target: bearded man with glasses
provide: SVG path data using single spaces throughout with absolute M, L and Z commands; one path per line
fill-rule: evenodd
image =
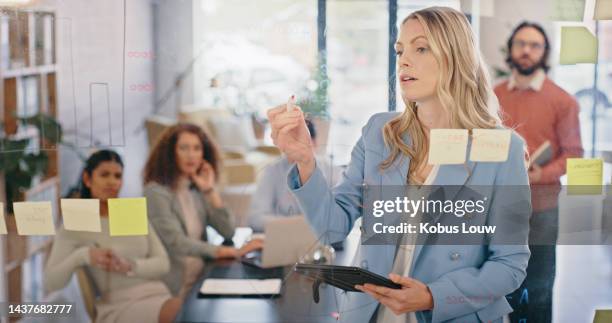
M 555 275 L 556 250 L 555 246 L 558 232 L 558 215 L 557 200 L 560 189 L 560 177 L 564 175 L 566 168 L 566 158 L 583 156 L 578 115 L 579 107 L 576 100 L 546 76 L 549 69 L 548 61 L 551 47 L 546 33 L 540 25 L 530 22 L 523 22 L 515 28 L 507 42 L 507 56 L 506 61 L 512 71 L 510 78 L 495 87 L 495 92 L 501 105 L 502 119 L 505 125 L 516 130 L 526 141 L 529 153 L 532 157 L 535 152 L 549 146 L 549 157 L 540 162 L 532 163 L 528 172 L 532 195 L 533 212 L 530 222 L 529 244 L 531 255 L 527 270 L 527 277 L 520 288 L 507 297 L 515 311 L 510 316 L 511 322 L 552 322 L 552 292 Z

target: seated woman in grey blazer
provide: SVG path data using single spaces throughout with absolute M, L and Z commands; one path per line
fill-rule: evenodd
M 219 193 L 215 188 L 220 166 L 220 155 L 213 141 L 200 127 L 190 124 L 179 124 L 165 130 L 160 136 L 147 161 L 144 172 L 144 193 L 147 198 L 148 214 L 150 220 L 167 250 L 171 261 L 171 270 L 163 279 L 173 294 L 184 298 L 200 275 L 204 264 L 202 258 L 235 258 L 261 247 L 261 241 L 256 239 L 239 249 L 233 247 L 213 245 L 207 242 L 206 226 L 210 225 L 227 240 L 234 235 L 234 221 L 228 210 L 224 207 Z

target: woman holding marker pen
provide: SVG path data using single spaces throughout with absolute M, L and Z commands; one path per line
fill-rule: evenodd
M 512 134 L 508 157 L 504 162 L 467 162 L 461 165 L 428 165 L 430 129 L 490 129 L 502 127 L 497 113 L 498 105 L 468 22 L 463 14 L 451 8 L 433 7 L 414 12 L 403 20 L 395 48 L 397 59 L 397 75 L 405 109 L 400 113 L 390 112 L 373 115 L 363 129 L 361 137 L 353 148 L 351 160 L 340 184 L 332 190 L 328 187 L 315 160 L 303 114 L 299 107 L 287 108 L 286 103 L 268 111 L 274 143 L 296 163 L 288 175 L 288 185 L 298 199 L 310 222 L 320 235 L 327 233 L 331 241 L 344 239 L 363 210 L 364 186 L 418 185 L 457 186 L 480 185 L 492 187 L 484 220 L 487 224 L 500 225 L 507 220 L 505 195 L 494 193 L 504 186 L 517 185 L 528 186 L 528 178 L 525 165 L 524 142 L 518 135 Z M 521 242 L 510 245 L 497 244 L 481 245 L 416 245 L 409 243 L 394 245 L 361 245 L 358 262 L 371 271 L 386 276 L 403 287 L 399 291 L 369 284 L 355 287 L 365 293 L 348 293 L 349 304 L 342 308 L 363 307 L 369 313 L 365 317 L 363 311 L 348 311 L 340 314 L 340 320 L 351 322 L 500 322 L 512 309 L 504 297 L 521 285 L 530 254 L 526 243 L 530 205 L 529 192 L 527 188 L 511 205 L 523 211 L 511 215 L 520 227 L 516 233 Z
M 231 239 L 234 234 L 234 220 L 224 205 L 219 193 L 215 187 L 220 167 L 220 154 L 211 138 L 198 126 L 190 124 L 178 124 L 167 129 L 161 134 L 147 161 L 144 172 L 144 194 L 147 198 L 149 220 L 158 233 L 170 256 L 172 270 L 163 278 L 173 294 L 184 298 L 198 278 L 204 266 L 203 258 L 238 258 L 247 253 L 262 247 L 262 240 L 252 240 L 241 248 L 214 245 L 207 242 L 206 228 L 209 224 L 226 239 Z
M 108 211 L 107 202 L 109 198 L 117 198 L 122 184 L 123 163 L 119 155 L 113 151 L 101 150 L 90 156 L 82 173 L 79 197 L 99 199 L 101 232 L 83 232 L 60 230 L 56 234 L 50 255 L 44 271 L 45 288 L 48 292 L 63 288 L 69 281 L 74 271 L 83 266 L 87 266 L 95 285 L 102 294 L 101 300 L 96 303 L 96 322 L 172 322 L 180 309 L 181 305 L 180 299 L 173 297 L 161 278 L 169 269 L 169 260 L 162 244 L 155 232 L 150 226 L 148 236 L 109 237 Z

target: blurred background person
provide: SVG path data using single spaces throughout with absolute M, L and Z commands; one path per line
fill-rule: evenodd
M 536 151 L 550 149 L 550 157 L 531 164 L 528 174 L 532 192 L 533 213 L 530 222 L 530 249 L 532 253 L 527 270 L 527 276 L 521 287 L 510 296 L 510 303 L 516 310 L 509 316 L 514 323 L 526 318 L 528 322 L 552 322 L 552 291 L 555 277 L 556 259 L 556 243 L 558 231 L 558 216 L 557 201 L 560 188 L 560 177 L 564 175 L 566 170 L 566 158 L 583 156 L 578 115 L 579 110 L 578 101 L 548 78 L 546 74 L 549 69 L 548 60 L 551 48 L 548 38 L 544 30 L 539 24 L 531 22 L 523 22 L 516 27 L 507 42 L 508 55 L 506 61 L 512 71 L 509 79 L 496 86 L 495 92 L 500 102 L 505 125 L 516 130 L 526 141 L 529 154 L 533 156 Z
M 282 158 L 264 168 L 257 182 L 257 188 L 251 199 L 249 218 L 249 224 L 252 229 L 257 232 L 263 232 L 266 222 L 271 219 L 278 217 L 300 215 L 304 214 L 299 205 L 299 203 L 287 187 L 286 176 L 295 162 L 288 157 L 287 155 L 283 154 Z M 336 168 L 325 158 L 317 157 L 317 162 L 320 166 L 324 175 L 330 187 L 333 187 L 339 181 L 340 169 Z M 313 145 L 312 149 L 316 151 L 317 145 L 317 135 L 314 123 L 310 119 L 305 120 Z
M 204 265 L 203 258 L 236 258 L 253 250 L 261 248 L 261 240 L 252 240 L 240 249 L 229 246 L 219 246 L 209 243 L 206 230 L 208 224 L 227 240 L 233 238 L 235 226 L 233 218 L 224 206 L 220 195 L 215 186 L 219 174 L 220 164 L 220 155 L 216 145 L 212 140 L 200 127 L 190 124 L 178 124 L 164 130 L 148 158 L 144 171 L 144 194 L 147 198 L 149 220 L 158 233 L 170 256 L 171 268 L 164 280 L 173 294 L 184 298 L 201 274 Z

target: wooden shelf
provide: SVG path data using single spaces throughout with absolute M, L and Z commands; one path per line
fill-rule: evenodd
M 56 65 L 45 65 L 41 66 L 29 67 L 24 68 L 12 69 L 6 70 L 2 72 L 1 76 L 3 79 L 19 77 L 36 75 L 45 74 L 55 73 L 57 69 Z
M 8 137 L 13 136 L 38 139 L 38 149 L 48 155 L 48 165 L 46 171 L 40 177 L 41 182 L 35 185 L 23 193 L 23 197 L 15 200 L 34 201 L 52 201 L 56 207 L 59 202 L 59 153 L 56 145 L 52 145 L 36 131 L 32 132 L 22 127 L 16 116 L 44 113 L 56 119 L 58 114 L 57 95 L 56 25 L 54 10 L 23 10 L 17 9 L 10 12 L 10 20 L 4 24 L 0 23 L 0 28 L 8 28 L 8 32 L 0 32 L 0 37 L 9 36 L 0 40 L 0 45 L 5 44 L 8 38 L 9 51 L 4 46 L 4 57 L 10 59 L 0 62 L 3 67 L 0 71 L 0 117 L 4 126 L 2 135 Z M 21 303 L 28 294 L 21 294 L 25 290 L 39 289 L 31 280 L 34 274 L 41 275 L 43 271 L 42 262 L 30 260 L 45 257 L 52 243 L 52 237 L 35 237 L 21 236 L 17 234 L 14 216 L 9 215 L 5 217 L 9 234 L 0 236 L 0 240 L 4 240 L 5 256 L 0 278 L 7 282 L 5 291 L 0 291 L 0 295 L 5 295 L 9 301 Z M 4 192 L 5 181 L 0 179 L 0 192 Z M 24 265 L 30 270 L 28 277 L 24 277 Z M 6 201 L 5 197 L 0 197 L 0 201 Z M 57 210 L 54 215 L 59 216 Z

